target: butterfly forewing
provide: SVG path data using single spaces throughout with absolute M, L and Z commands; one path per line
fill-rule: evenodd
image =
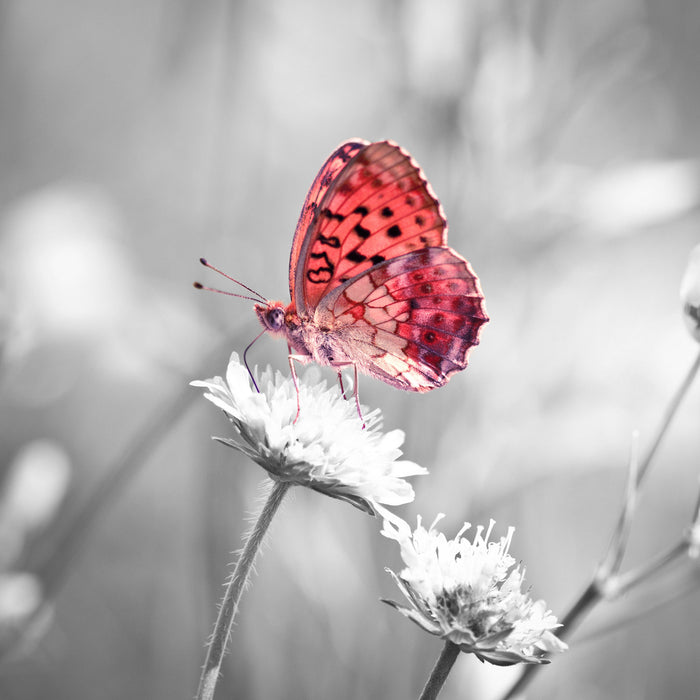
M 334 153 L 319 174 L 305 205 L 299 226 L 312 203 L 315 214 L 305 216 L 310 223 L 303 238 L 299 227 L 295 236 L 290 272 L 296 266 L 292 296 L 298 311 L 311 314 L 322 298 L 339 285 L 374 266 L 416 250 L 445 244 L 447 225 L 439 203 L 420 169 L 411 156 L 394 143 L 385 141 L 359 147 L 360 141 L 344 144 L 351 147 L 341 155 L 355 154 L 341 167 L 342 157 L 337 155 L 343 147 Z M 325 191 L 318 183 L 325 178 L 330 179 Z
M 354 139 L 345 142 L 338 147 L 326 161 L 316 177 L 306 197 L 296 228 L 290 256 L 289 281 L 291 299 L 301 307 L 296 296 L 296 290 L 303 290 L 303 282 L 297 282 L 297 278 L 304 268 L 304 264 L 300 264 L 300 259 L 308 260 L 308 247 L 314 242 L 309 235 L 317 228 L 319 204 L 337 177 L 355 155 L 367 146 L 369 142 L 361 139 Z

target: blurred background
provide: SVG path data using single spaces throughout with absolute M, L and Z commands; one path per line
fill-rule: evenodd
M 201 255 L 270 298 L 287 299 L 287 266 L 292 234 L 307 189 L 327 155 L 345 138 L 394 139 L 420 162 L 447 211 L 451 245 L 470 260 L 481 280 L 491 320 L 467 370 L 429 395 L 409 395 L 367 378 L 360 383 L 363 403 L 384 410 L 386 427 L 406 430 L 405 455 L 432 471 L 415 482 L 416 502 L 399 510 L 405 519 L 447 513 L 442 527 L 452 535 L 465 520 L 517 527 L 511 553 L 526 564 L 531 590 L 561 616 L 588 582 L 609 540 L 622 500 L 633 429 L 645 449 L 698 350 L 681 321 L 678 289 L 689 251 L 699 241 L 700 5 L 690 0 L 581 2 L 542 0 L 358 0 L 354 2 L 63 0 L 4 0 L 0 5 L 0 696 L 2 700 L 192 698 L 225 577 L 260 493 L 263 471 L 209 438 L 227 433 L 227 421 L 187 382 L 224 373 L 229 352 L 242 350 L 259 330 L 249 302 L 193 291 L 192 280 L 221 284 L 197 264 Z M 252 589 L 246 593 L 217 698 L 359 699 L 417 697 L 442 645 L 377 600 L 400 597 L 383 567 L 401 568 L 397 548 L 379 536 L 380 523 L 344 504 L 296 489 L 278 514 Z M 700 580 L 690 566 L 642 595 L 600 607 L 570 641 L 571 649 L 538 675 L 530 698 L 696 698 L 700 680 Z M 697 490 L 700 390 L 693 387 L 663 444 L 641 498 L 625 567 L 639 565 L 677 541 L 689 519 Z M 518 673 L 461 657 L 440 697 L 497 699 Z M 265 337 L 253 348 L 253 360 L 286 370 L 286 347 Z

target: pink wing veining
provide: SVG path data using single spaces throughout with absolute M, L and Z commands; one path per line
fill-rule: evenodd
M 481 328 L 488 320 L 478 279 L 467 261 L 447 247 L 432 247 L 410 253 L 378 265 L 343 285 L 323 299 L 317 311 L 318 321 L 335 329 L 351 329 L 354 360 L 362 370 L 399 388 L 416 391 L 426 391 L 444 384 L 450 375 L 466 367 L 471 347 L 478 344 Z

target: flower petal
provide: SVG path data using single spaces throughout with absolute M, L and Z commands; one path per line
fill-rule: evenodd
M 381 433 L 381 413 L 377 410 L 364 412 L 366 429 L 358 418 L 354 403 L 343 399 L 336 388 L 328 389 L 324 382 L 309 383 L 304 377 L 297 388 L 291 378 L 267 370 L 257 380 L 260 392 L 255 391 L 248 370 L 241 364 L 237 354 L 233 352 L 226 373 L 226 382 L 220 377 L 191 382 L 193 386 L 204 388 L 206 398 L 227 414 L 240 437 L 224 443 L 245 453 L 277 479 L 299 484 L 349 503 L 370 514 L 375 514 L 380 504 L 399 505 L 414 500 L 414 490 L 404 478 L 427 473 L 425 469 L 410 461 L 400 459 L 404 433 L 399 430 Z M 297 417 L 297 400 L 301 408 Z
M 379 599 L 383 602 L 391 606 L 397 610 L 403 615 L 411 620 L 428 633 L 439 636 L 442 630 L 416 611 L 403 605 L 387 599 Z
M 471 527 L 466 523 L 454 539 L 449 540 L 435 528 L 440 516 L 426 529 L 419 516 L 415 530 L 390 511 L 384 518 L 382 535 L 398 542 L 405 568 L 397 575 L 389 571 L 410 605 L 399 610 L 406 616 L 422 622 L 421 626 L 459 646 L 463 651 L 476 654 L 481 660 L 500 665 L 519 663 L 546 663 L 545 654 L 562 651 L 567 647 L 550 631 L 559 626 L 543 601 L 534 601 L 521 590 L 525 573 L 509 553 L 513 532 L 511 527 L 500 540 L 490 541 L 495 522 L 491 521 L 488 528 L 477 527 L 471 541 L 462 535 Z

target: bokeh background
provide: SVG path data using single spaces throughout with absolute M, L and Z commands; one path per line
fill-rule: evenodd
M 531 590 L 561 616 L 587 583 L 609 540 L 622 500 L 632 431 L 638 428 L 643 451 L 698 349 L 684 329 L 677 292 L 689 252 L 699 240 L 700 6 L 691 0 L 590 2 L 529 0 L 242 1 L 6 0 L 0 3 L 0 506 L 0 696 L 2 700 L 192 698 L 222 586 L 260 492 L 262 470 L 209 439 L 228 430 L 225 419 L 187 382 L 223 372 L 231 349 L 241 351 L 258 331 L 249 302 L 193 291 L 192 280 L 221 284 L 197 264 L 202 255 L 270 298 L 287 299 L 287 265 L 292 233 L 307 188 L 327 155 L 346 138 L 395 139 L 422 164 L 448 214 L 451 246 L 470 259 L 482 282 L 491 319 L 467 371 L 430 395 L 409 395 L 368 379 L 360 383 L 363 403 L 383 408 L 386 427 L 406 430 L 405 455 L 431 469 L 430 476 L 415 480 L 416 502 L 400 510 L 406 519 L 446 512 L 445 531 L 496 518 L 498 534 L 516 525 L 512 554 L 526 564 Z M 416 697 L 442 645 L 377 601 L 399 595 L 383 567 L 400 568 L 397 548 L 379 536 L 379 523 L 345 504 L 298 490 L 279 512 L 252 588 L 245 596 L 218 698 L 358 699 Z M 600 607 L 571 640 L 571 650 L 541 672 L 529 697 L 582 699 L 696 698 L 700 680 L 700 604 L 692 564 L 640 595 Z M 680 538 L 697 494 L 700 392 L 693 387 L 662 447 L 641 499 L 625 567 L 642 564 Z M 442 694 L 445 699 L 499 697 L 515 673 L 461 657 Z M 263 338 L 253 349 L 254 362 L 286 369 L 284 344 Z

